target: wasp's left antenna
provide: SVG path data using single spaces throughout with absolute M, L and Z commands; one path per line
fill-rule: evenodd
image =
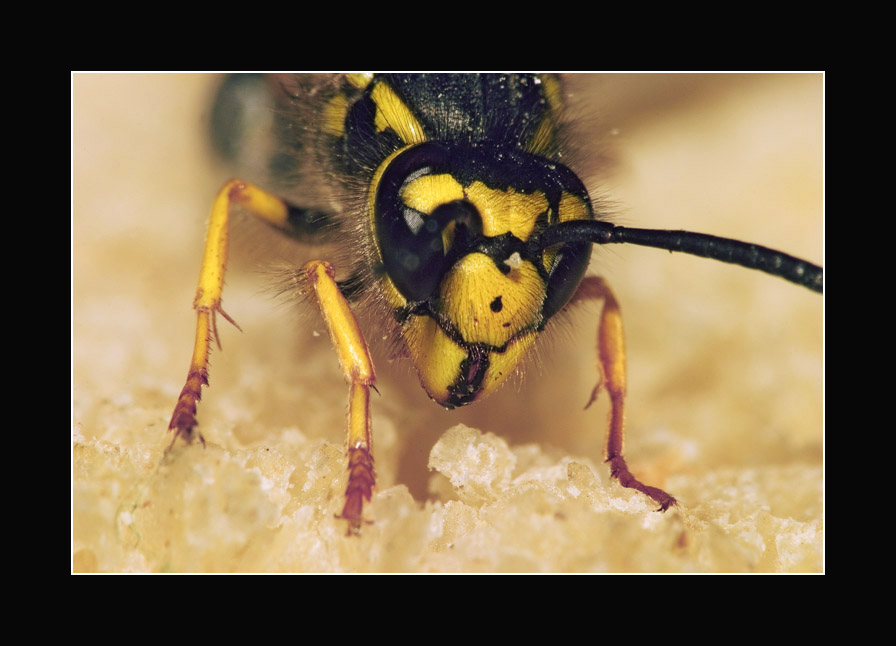
M 595 220 L 575 220 L 555 224 L 530 241 L 530 250 L 539 251 L 554 244 L 587 241 L 597 244 L 625 243 L 656 248 L 714 259 L 766 272 L 823 294 L 823 268 L 779 251 L 755 244 L 704 234 L 685 231 L 629 228 Z

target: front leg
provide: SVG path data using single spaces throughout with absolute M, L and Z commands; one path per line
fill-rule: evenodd
M 210 214 L 197 290 L 193 305 L 197 313 L 197 324 L 194 348 L 186 381 L 172 415 L 169 428 L 174 435 L 170 448 L 179 437 L 190 443 L 195 436 L 204 443 L 204 439 L 197 429 L 197 405 L 201 397 L 202 386 L 208 386 L 209 358 L 212 339 L 221 347 L 216 324 L 216 315 L 220 314 L 239 329 L 236 323 L 222 310 L 221 301 L 228 254 L 230 212 L 232 205 L 238 205 L 251 214 L 285 234 L 300 240 L 312 240 L 324 231 L 329 220 L 325 213 L 292 205 L 254 185 L 239 179 L 231 179 L 219 190 Z
M 370 501 L 375 481 L 375 474 L 372 452 L 371 420 L 369 407 L 370 389 L 374 387 L 376 377 L 374 367 L 365 341 L 356 319 L 335 280 L 335 273 L 331 264 L 324 261 L 310 261 L 303 266 L 302 273 L 314 292 L 345 377 L 350 386 L 348 413 L 347 453 L 349 474 L 345 495 L 345 502 L 341 517 L 349 522 L 349 534 L 357 534 L 360 530 L 364 500 Z
M 208 371 L 211 342 L 213 337 L 220 350 L 220 342 L 217 331 L 216 316 L 219 312 L 230 322 L 236 325 L 221 307 L 222 292 L 227 262 L 229 239 L 229 209 L 233 202 L 245 202 L 262 191 L 253 186 L 236 179 L 226 183 L 219 192 L 215 200 L 210 214 L 198 284 L 193 306 L 197 313 L 197 325 L 193 352 L 186 382 L 180 394 L 168 427 L 174 434 L 170 448 L 179 436 L 189 443 L 195 435 L 204 443 L 204 439 L 197 429 L 196 413 L 202 387 L 208 385 Z

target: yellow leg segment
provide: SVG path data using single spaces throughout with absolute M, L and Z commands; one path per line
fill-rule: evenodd
M 219 312 L 224 318 L 236 326 L 235 322 L 222 310 L 221 301 L 228 249 L 230 204 L 238 203 L 255 215 L 276 226 L 283 226 L 287 219 L 288 207 L 282 200 L 242 180 L 234 179 L 227 182 L 218 193 L 212 208 L 208 226 L 197 291 L 193 305 L 198 315 L 195 343 L 187 379 L 174 410 L 168 429 L 174 432 L 174 442 L 179 436 L 190 443 L 196 434 L 204 445 L 204 438 L 197 431 L 196 408 L 201 396 L 201 388 L 208 385 L 208 362 L 212 337 L 221 348 L 217 330 L 216 316 Z
M 312 261 L 305 264 L 302 270 L 315 295 L 347 382 L 350 386 L 348 413 L 348 430 L 347 447 L 349 476 L 345 494 L 345 502 L 341 517 L 349 522 L 349 533 L 357 533 L 361 525 L 364 500 L 370 501 L 375 481 L 375 473 L 372 452 L 371 422 L 369 407 L 370 390 L 374 385 L 376 378 L 374 367 L 365 341 L 356 319 L 336 282 L 332 265 L 323 261 Z
M 599 299 L 604 301 L 597 337 L 598 365 L 602 378 L 595 387 L 586 408 L 595 400 L 601 388 L 606 389 L 610 397 L 611 405 L 606 453 L 606 460 L 610 465 L 611 475 L 619 480 L 621 485 L 642 492 L 660 505 L 658 511 L 664 511 L 676 504 L 675 498 L 661 489 L 643 484 L 629 470 L 623 455 L 624 417 L 624 403 L 626 384 L 624 337 L 620 307 L 612 291 L 603 279 L 595 277 L 586 277 L 576 294 L 575 299 Z

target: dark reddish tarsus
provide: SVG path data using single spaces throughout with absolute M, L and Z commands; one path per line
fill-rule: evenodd
M 370 502 L 375 481 L 375 473 L 372 455 L 366 448 L 350 448 L 348 452 L 348 467 L 349 475 L 345 495 L 346 500 L 341 517 L 349 522 L 349 534 L 357 534 L 362 522 L 361 518 L 364 501 Z

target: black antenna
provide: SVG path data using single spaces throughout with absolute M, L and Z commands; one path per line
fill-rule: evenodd
M 721 237 L 685 231 L 629 228 L 594 220 L 573 220 L 553 225 L 531 240 L 528 246 L 529 250 L 538 252 L 554 244 L 589 241 L 596 244 L 625 243 L 651 247 L 709 258 L 763 271 L 823 294 L 823 268 L 781 252 L 758 245 Z

